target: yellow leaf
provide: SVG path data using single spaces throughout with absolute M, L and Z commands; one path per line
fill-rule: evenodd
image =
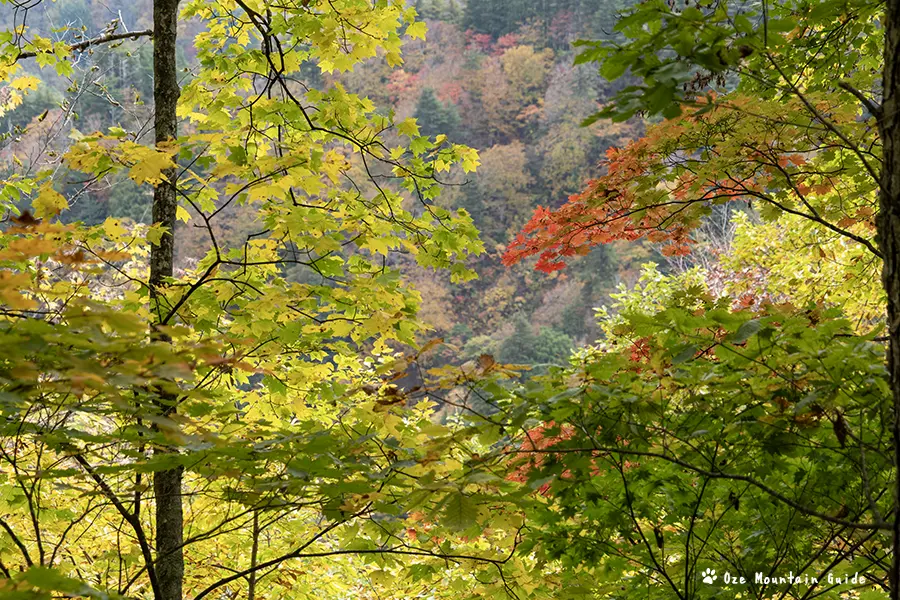
M 9 86 L 14 89 L 22 91 L 27 90 L 36 90 L 40 82 L 39 78 L 30 75 L 26 75 L 17 78 L 10 82 Z
M 119 241 L 128 234 L 127 230 L 122 224 L 120 220 L 109 216 L 104 222 L 102 226 L 103 230 L 110 240 L 115 241 Z
M 148 241 L 153 245 L 159 245 L 162 237 L 166 233 L 166 228 L 161 224 L 157 223 L 147 229 L 145 236 Z
M 56 215 L 69 207 L 67 200 L 60 194 L 53 189 L 50 183 L 46 183 L 41 186 L 38 196 L 32 203 L 35 217 L 39 218 L 43 218 Z
M 15 309 L 25 310 L 34 308 L 38 305 L 35 301 L 22 295 L 22 288 L 27 287 L 31 283 L 31 279 L 27 274 L 21 273 L 14 273 L 8 270 L 2 270 L 0 273 L 0 302 Z
M 388 240 L 378 237 L 373 237 L 368 239 L 360 246 L 376 253 L 378 253 L 386 256 L 390 253 L 391 244 Z
M 402 55 L 398 52 L 386 52 L 385 57 L 386 61 L 390 67 L 400 67 L 403 63 Z
M 43 237 L 33 237 L 32 236 L 15 238 L 7 244 L 6 248 L 0 251 L 0 260 L 21 260 L 43 255 L 48 255 L 54 252 L 59 248 L 59 244 L 54 240 Z
M 409 137 L 415 137 L 420 135 L 417 122 L 415 118 L 410 117 L 398 123 L 397 127 L 398 131 L 401 135 L 405 135 Z
M 163 173 L 166 169 L 173 167 L 174 163 L 168 154 L 147 149 L 149 151 L 141 152 L 140 158 L 133 164 L 129 172 L 130 177 L 138 184 L 142 184 L 146 182 L 155 185 L 160 183 L 165 180 Z
M 420 39 L 424 40 L 427 32 L 427 26 L 425 22 L 420 21 L 412 24 L 408 26 L 406 30 L 406 34 L 410 37 L 414 39 Z
M 183 222 L 188 222 L 191 218 L 190 214 L 184 207 L 179 205 L 176 210 L 176 218 Z

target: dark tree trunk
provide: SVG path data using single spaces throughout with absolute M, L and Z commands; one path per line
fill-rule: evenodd
M 176 37 L 178 0 L 154 0 L 154 69 L 155 137 L 157 144 L 177 138 L 177 126 L 176 107 L 180 92 L 177 79 L 176 58 Z M 174 231 L 176 210 L 175 169 L 165 172 L 168 183 L 164 182 L 155 188 L 152 214 L 153 222 L 162 224 L 168 228 L 169 234 L 162 236 L 160 244 L 152 247 L 150 280 L 151 294 L 168 277 L 173 275 L 174 241 Z
M 883 284 L 887 294 L 889 344 L 887 361 L 893 398 L 893 413 L 892 436 L 895 469 L 894 492 L 892 559 L 890 578 L 892 600 L 900 599 L 900 502 L 900 413 L 900 117 L 897 112 L 900 105 L 900 0 L 887 0 L 884 20 L 885 32 L 883 87 L 883 100 L 880 123 L 880 135 L 883 146 L 883 163 L 882 167 L 878 229 L 879 243 L 884 256 Z
M 260 535 L 259 518 L 259 510 L 253 512 L 251 557 L 250 566 L 251 569 L 256 569 L 258 562 L 259 539 Z M 249 574 L 248 581 L 248 600 L 256 600 L 257 573 L 255 570 Z
M 153 482 L 156 502 L 156 572 L 159 583 L 159 600 L 182 600 L 184 568 L 183 549 L 182 468 L 176 468 L 155 473 Z M 178 0 L 154 0 L 154 69 L 155 139 L 158 144 L 177 137 L 177 125 L 176 106 L 179 95 L 176 64 L 176 47 Z M 155 188 L 152 215 L 153 222 L 163 224 L 168 232 L 151 250 L 149 280 L 152 306 L 159 321 L 165 313 L 157 288 L 173 274 L 175 217 L 177 204 L 175 183 L 176 171 L 172 169 L 164 173 L 167 180 Z M 160 394 L 158 408 L 164 415 L 175 411 L 176 398 Z

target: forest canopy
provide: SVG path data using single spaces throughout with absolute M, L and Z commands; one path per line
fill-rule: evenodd
M 0 0 L 0 539 L 0 598 L 223 599 L 661 598 L 900 599 L 900 118 L 900 6 L 863 0 L 780 0 L 776 3 L 672 0 L 136 0 Z

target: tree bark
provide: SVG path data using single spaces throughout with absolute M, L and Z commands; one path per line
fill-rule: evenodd
M 184 568 L 183 549 L 182 467 L 156 472 L 154 476 L 156 539 L 156 572 L 159 582 L 159 597 L 155 600 L 182 600 Z M 155 140 L 158 144 L 177 138 L 177 124 L 176 107 L 179 95 L 176 64 L 176 51 L 178 0 L 154 0 L 153 12 L 154 30 L 154 67 Z M 166 230 L 159 243 L 151 247 L 149 284 L 152 307 L 156 314 L 153 333 L 159 339 L 166 339 L 155 328 L 165 312 L 159 288 L 173 273 L 175 240 L 174 236 L 177 201 L 176 194 L 176 169 L 164 171 L 166 181 L 155 187 L 152 212 L 152 222 L 162 224 Z M 156 408 L 164 415 L 175 411 L 177 398 L 160 393 Z M 157 452 L 167 452 L 164 447 Z
M 893 399 L 892 434 L 895 473 L 892 524 L 892 559 L 890 576 L 891 600 L 900 600 L 900 509 L 900 429 L 900 119 L 898 115 L 900 104 L 900 0 L 887 0 L 884 20 L 885 36 L 884 50 L 883 97 L 879 127 L 883 148 L 883 158 L 880 187 L 878 226 L 878 240 L 884 258 L 882 278 L 887 297 L 888 336 L 889 340 L 887 362 Z
M 250 569 L 256 569 L 258 562 L 258 555 L 260 531 L 259 522 L 259 511 L 255 510 L 253 514 L 252 531 L 252 541 Z M 257 573 L 255 570 L 250 573 L 248 580 L 248 600 L 256 600 Z

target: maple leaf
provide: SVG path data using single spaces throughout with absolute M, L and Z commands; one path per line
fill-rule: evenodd
M 53 189 L 49 182 L 41 186 L 38 196 L 32 203 L 35 217 L 39 218 L 43 218 L 56 215 L 69 207 L 67 200 L 60 194 Z
M 129 175 L 136 184 L 148 183 L 156 185 L 166 180 L 163 172 L 175 166 L 169 154 L 135 144 L 127 148 L 123 148 L 123 159 L 127 161 L 134 159 L 135 161 L 130 168 Z

